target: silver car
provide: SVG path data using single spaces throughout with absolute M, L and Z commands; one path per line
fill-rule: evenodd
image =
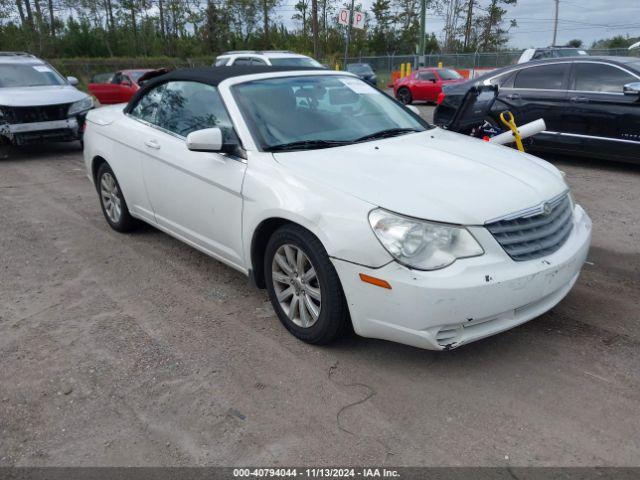
M 49 140 L 54 141 L 73 141 L 82 139 L 82 131 L 86 114 L 93 106 L 93 98 L 74 87 L 79 81 L 73 77 L 64 77 L 49 64 L 28 53 L 14 52 L 0 52 L 0 143 L 7 143 L 18 145 Z

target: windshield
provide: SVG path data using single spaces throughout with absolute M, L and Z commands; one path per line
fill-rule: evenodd
M 39 86 L 62 85 L 66 85 L 67 81 L 49 66 L 44 64 L 31 65 L 17 64 L 2 64 L 0 67 L 0 87 L 30 87 Z
M 234 88 L 234 95 L 253 134 L 262 150 L 273 150 L 290 144 L 303 143 L 298 149 L 331 147 L 339 143 L 343 144 L 417 131 L 423 131 L 431 126 L 408 111 L 388 96 L 355 77 L 332 75 L 318 75 L 265 79 L 238 84 Z
M 373 73 L 372 69 L 371 68 L 368 64 L 350 64 L 348 65 L 347 66 L 347 71 L 358 74 L 369 74 Z
M 454 70 L 448 69 L 439 69 L 437 70 L 439 75 L 442 80 L 455 80 L 464 78 L 459 74 L 459 73 Z
M 278 58 L 270 57 L 269 60 L 272 66 L 299 67 L 322 67 L 322 65 L 314 59 L 305 57 L 282 57 Z

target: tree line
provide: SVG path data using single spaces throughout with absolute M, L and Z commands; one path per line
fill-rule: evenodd
M 288 49 L 324 58 L 339 57 L 344 50 L 345 27 L 336 23 L 338 11 L 349 6 L 350 0 L 0 0 L 0 43 L 2 50 L 27 50 L 46 57 L 99 57 L 174 56 L 183 58 L 207 56 L 234 49 Z M 426 53 L 445 51 L 492 51 L 505 47 L 510 29 L 516 26 L 512 21 L 507 26 L 503 20 L 508 6 L 516 4 L 516 0 L 427 0 L 427 19 L 439 19 L 445 26 L 441 35 L 429 34 L 426 40 Z M 364 11 L 366 17 L 365 30 L 353 29 L 350 54 L 375 55 L 415 53 L 420 29 L 420 0 L 375 0 L 366 12 L 361 3 L 356 2 L 356 10 Z

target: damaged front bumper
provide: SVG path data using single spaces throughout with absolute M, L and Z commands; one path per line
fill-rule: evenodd
M 567 241 L 559 250 L 543 258 L 520 262 L 513 261 L 484 227 L 468 227 L 486 250 L 484 256 L 460 260 L 445 269 L 429 272 L 412 270 L 393 262 L 377 269 L 371 269 L 341 260 L 333 259 L 347 299 L 355 331 L 361 336 L 384 339 L 433 350 L 447 350 L 507 330 L 543 314 L 564 298 L 576 281 L 587 256 L 591 237 L 591 220 L 579 205 L 574 210 L 574 227 Z M 392 289 L 385 289 L 360 281 L 359 273 L 386 280 Z
M 4 137 L 9 143 L 16 145 L 21 145 L 29 143 L 44 141 L 72 141 L 82 139 L 82 127 L 84 120 L 84 115 L 59 120 L 40 122 L 10 124 L 6 123 L 0 124 L 0 136 Z

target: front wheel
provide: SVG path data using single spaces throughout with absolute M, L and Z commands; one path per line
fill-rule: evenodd
M 396 94 L 396 98 L 402 103 L 406 105 L 408 105 L 412 103 L 412 95 L 409 89 L 405 87 L 403 87 L 398 90 Z
M 264 268 L 269 296 L 274 309 L 283 325 L 296 337 L 306 342 L 314 344 L 326 344 L 340 336 L 349 322 L 347 306 L 338 276 L 322 244 L 313 234 L 296 225 L 285 225 L 276 231 L 269 240 L 266 251 Z

